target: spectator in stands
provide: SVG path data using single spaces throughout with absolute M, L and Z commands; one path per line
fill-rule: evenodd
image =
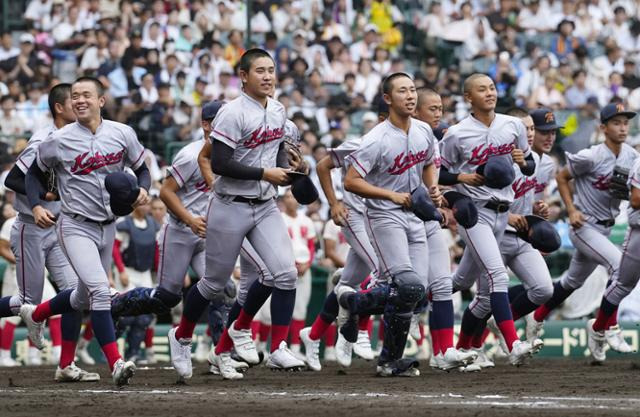
M 558 24 L 557 30 L 557 34 L 553 37 L 550 48 L 552 53 L 560 60 L 570 58 L 576 49 L 581 46 L 584 46 L 584 42 L 582 38 L 575 36 L 573 33 L 576 27 L 574 21 L 565 19 Z
M 589 89 L 586 84 L 587 74 L 585 70 L 580 69 L 573 72 L 573 84 L 565 93 L 565 97 L 566 107 L 569 109 L 579 109 L 585 106 L 589 97 L 595 96 L 595 92 Z
M 13 46 L 13 40 L 12 36 L 10 32 L 2 32 L 0 35 L 0 62 L 4 61 L 17 56 L 20 52 L 19 48 Z
M 0 133 L 4 135 L 10 135 L 17 136 L 22 135 L 27 131 L 27 126 L 25 122 L 17 113 L 14 99 L 9 94 L 0 98 L 0 106 L 2 113 L 0 116 Z

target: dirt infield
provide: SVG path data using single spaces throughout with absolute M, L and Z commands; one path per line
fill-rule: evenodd
M 640 407 L 640 396 L 637 383 L 640 376 L 638 359 L 635 355 L 627 359 L 613 360 L 602 366 L 594 367 L 581 360 L 553 359 L 539 359 L 524 367 L 515 368 L 499 362 L 498 368 L 475 374 L 443 373 L 425 369 L 419 378 L 375 378 L 371 363 L 355 361 L 353 367 L 344 372 L 334 365 L 326 366 L 322 372 L 278 373 L 261 367 L 250 370 L 242 381 L 223 381 L 217 376 L 204 374 L 207 366 L 197 363 L 192 379 L 186 384 L 177 384 L 175 372 L 165 364 L 152 367 L 140 367 L 131 385 L 123 389 L 115 389 L 104 367 L 93 367 L 104 377 L 100 383 L 62 384 L 53 382 L 53 367 L 0 369 L 0 416 L 24 416 L 45 415 L 59 417 L 90 416 L 214 416 L 247 415 L 253 416 L 294 415 L 304 417 L 358 415 L 386 417 L 413 414 L 424 416 L 510 416 L 541 415 L 564 416 L 570 415 L 591 416 L 621 415 L 638 416 Z

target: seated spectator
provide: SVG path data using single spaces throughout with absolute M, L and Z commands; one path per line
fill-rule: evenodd
M 599 105 L 603 107 L 611 102 L 615 99 L 621 100 L 622 101 L 626 100 L 629 94 L 629 90 L 622 85 L 623 81 L 622 74 L 614 71 L 609 77 L 609 83 L 598 90 L 597 94 Z
M 533 109 L 542 107 L 546 107 L 557 110 L 565 107 L 565 101 L 563 96 L 555 87 L 557 80 L 557 74 L 555 70 L 551 70 L 545 75 L 543 84 L 534 90 L 528 102 L 528 108 Z
M 559 24 L 557 28 L 557 33 L 552 40 L 551 45 L 551 52 L 554 53 L 558 60 L 562 60 L 570 57 L 579 46 L 584 46 L 584 40 L 581 38 L 573 35 L 576 25 L 572 20 L 564 19 Z
M 4 135 L 23 135 L 27 130 L 27 126 L 24 120 L 17 113 L 14 99 L 9 94 L 0 98 L 0 107 L 1 111 L 0 120 L 0 133 Z
M 565 95 L 566 107 L 569 109 L 579 109 L 585 106 L 587 103 L 588 98 L 594 96 L 595 92 L 588 88 L 586 84 L 587 74 L 585 70 L 579 69 L 581 70 L 574 71 L 572 79 L 573 79 L 573 85 L 565 91 Z

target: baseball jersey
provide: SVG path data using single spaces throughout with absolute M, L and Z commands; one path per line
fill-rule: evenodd
M 35 132 L 30 139 L 25 149 L 20 154 L 17 159 L 16 163 L 19 169 L 26 175 L 29 168 L 33 163 L 36 158 L 38 148 L 43 141 L 47 139 L 52 132 L 56 130 L 55 124 L 51 123 L 50 125 Z M 32 212 L 26 195 L 15 193 L 15 209 L 20 213 L 24 215 L 32 216 Z M 57 216 L 59 214 L 61 205 L 59 201 L 53 201 L 49 202 L 41 202 L 42 207 L 50 211 L 53 215 Z
M 639 154 L 629 145 L 623 143 L 618 157 L 603 143 L 582 150 L 575 154 L 565 153 L 567 161 L 567 167 L 574 180 L 574 204 L 585 215 L 587 222 L 592 223 L 604 220 L 615 219 L 619 213 L 619 207 L 622 200 L 612 198 L 608 190 L 610 179 L 615 166 L 630 169 Z
M 109 205 L 110 197 L 104 186 L 105 178 L 109 173 L 121 171 L 127 166 L 136 171 L 144 162 L 144 150 L 132 128 L 124 124 L 103 119 L 95 134 L 78 122 L 72 123 L 51 133 L 50 138 L 40 144 L 38 149 L 37 162 L 42 171 L 54 169 L 57 178 L 63 213 L 77 214 L 96 221 L 105 221 L 114 218 Z
M 512 184 L 512 188 L 514 192 L 514 201 L 510 208 L 510 212 L 516 214 L 527 215 L 532 214 L 532 209 L 534 202 L 543 196 L 546 187 L 555 173 L 555 164 L 552 158 L 545 154 L 541 156 L 534 152 L 532 155 L 536 164 L 535 173 L 531 176 L 526 176 L 520 172 L 518 166 L 514 164 L 516 175 L 514 182 Z
M 284 132 L 284 137 L 292 143 L 299 144 L 301 139 L 299 130 L 293 121 L 288 119 L 285 121 Z
M 531 153 L 524 124 L 519 118 L 501 114 L 497 114 L 489 127 L 470 115 L 449 128 L 439 145 L 443 165 L 452 173 L 475 173 L 478 166 L 486 163 L 489 156 L 498 155 L 510 155 L 512 150 L 516 148 L 523 150 L 525 159 Z M 514 193 L 512 187 L 505 187 L 501 189 L 495 189 L 484 186 L 477 187 L 459 183 L 456 187 L 457 191 L 469 196 L 475 201 L 484 202 L 494 199 L 511 202 L 513 201 Z
M 359 174 L 370 184 L 396 192 L 409 193 L 418 187 L 422 185 L 422 174 L 424 167 L 437 162 L 436 140 L 432 133 L 431 129 L 425 122 L 411 118 L 408 134 L 401 129 L 393 125 L 388 119 L 377 125 L 363 137 L 360 147 L 354 152 L 347 156 L 347 160 Z M 367 208 L 382 210 L 399 210 L 403 208 L 389 200 L 365 199 L 365 204 Z
M 257 101 L 244 93 L 221 108 L 212 124 L 211 141 L 217 140 L 234 149 L 233 160 L 252 167 L 272 168 L 276 166 L 277 153 L 285 134 L 286 113 L 283 105 L 275 100 L 268 98 L 266 108 Z M 277 194 L 276 187 L 265 181 L 243 180 L 222 176 L 216 182 L 215 188 L 216 192 L 223 195 L 240 196 L 265 200 L 272 198 Z
M 345 158 L 358 149 L 362 143 L 362 137 L 354 137 L 342 143 L 339 147 L 330 149 L 329 154 L 334 166 L 341 168 L 343 178 L 345 176 L 349 166 Z M 357 195 L 344 190 L 343 195 L 343 203 L 348 207 L 360 213 L 364 213 L 364 199 Z
M 350 247 L 344 235 L 340 226 L 336 225 L 333 220 L 329 220 L 326 224 L 324 229 L 323 236 L 323 240 L 331 240 L 335 242 L 335 250 L 337 254 L 342 260 L 346 262 L 347 257 Z
M 208 193 L 209 189 L 201 173 L 197 158 L 205 140 L 199 140 L 189 144 L 181 149 L 176 156 L 172 164 L 167 170 L 167 175 L 171 175 L 175 180 L 179 188 L 176 192 L 176 194 L 187 211 L 197 217 L 201 216 L 206 217 L 209 197 Z M 178 226 L 185 226 L 178 217 L 169 211 L 169 223 Z
M 640 158 L 637 158 L 631 169 L 629 173 L 628 185 L 631 191 L 634 188 L 640 188 Z M 640 210 L 634 209 L 629 204 L 628 211 L 628 222 L 629 226 L 634 227 L 640 227 Z

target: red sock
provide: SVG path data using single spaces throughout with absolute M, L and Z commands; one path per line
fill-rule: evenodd
M 106 358 L 110 368 L 113 372 L 113 368 L 116 361 L 122 358 L 118 350 L 117 343 L 115 341 L 102 346 L 102 350 Z
M 368 321 L 367 329 L 366 329 L 368 332 L 369 338 L 371 338 L 373 333 L 373 329 L 374 323 L 373 319 L 370 318 Z
M 335 324 L 331 324 L 328 328 L 325 333 L 324 342 L 325 340 L 325 347 L 334 347 L 336 343 L 337 335 L 337 327 Z
M 2 337 L 0 341 L 0 349 L 7 350 L 11 350 L 13 342 L 16 325 L 6 320 L 3 330 L 2 328 Z
M 543 322 L 547 317 L 551 311 L 545 304 L 543 304 L 535 310 L 534 315 L 534 319 L 539 322 Z
M 371 319 L 370 315 L 364 315 L 359 317 L 358 326 L 359 330 L 361 331 L 365 330 L 369 330 L 369 325 L 371 321 Z
M 511 351 L 513 343 L 519 339 L 516 332 L 515 326 L 513 320 L 505 320 L 497 324 L 506 342 L 509 351 Z
M 328 329 L 332 324 L 327 322 L 319 315 L 318 315 L 315 320 L 311 327 L 311 330 L 309 335 L 310 339 L 314 340 L 318 340 L 326 333 Z
M 260 322 L 254 320 L 251 324 L 252 339 L 255 341 L 259 336 L 260 326 Z
M 91 321 L 88 321 L 85 325 L 85 327 L 83 335 L 83 339 L 87 340 L 85 341 L 90 341 L 93 337 L 93 332 L 92 325 Z
M 616 306 L 616 308 L 610 317 L 608 322 L 607 323 L 606 329 L 608 329 L 613 326 L 615 326 L 618 324 L 617 319 L 618 308 Z
M 146 329 L 145 336 L 145 348 L 147 349 L 152 348 L 153 345 L 154 329 L 153 327 L 150 327 Z
M 289 325 L 271 325 L 271 353 L 278 349 L 281 342 L 286 340 L 289 330 Z
M 49 319 L 49 329 L 51 341 L 53 346 L 60 346 L 62 342 L 61 325 L 61 316 L 56 316 Z
M 271 331 L 271 326 L 267 324 L 260 322 L 259 323 L 259 338 L 261 342 L 267 342 Z
M 438 338 L 439 348 L 440 352 L 444 354 L 446 350 L 454 346 L 453 340 L 454 338 L 454 332 L 453 328 L 438 329 Z
M 183 315 L 181 319 L 180 323 L 176 331 L 175 336 L 178 340 L 182 338 L 191 339 L 193 335 L 194 330 L 196 326 L 196 322 L 193 322 L 189 320 Z
M 212 336 L 211 332 L 211 328 L 208 326 L 207 325 L 206 331 L 207 332 L 205 332 L 207 336 L 211 337 Z
M 217 355 L 228 352 L 233 348 L 233 342 L 230 337 L 229 337 L 227 328 L 225 328 L 219 340 L 217 345 L 215 347 L 215 354 Z
M 471 343 L 473 348 L 482 348 L 483 345 L 488 336 L 489 336 L 490 332 L 488 328 L 485 328 L 482 334 L 477 334 L 473 336 L 472 341 Z
M 234 327 L 237 330 L 250 329 L 252 320 L 253 320 L 253 316 L 250 315 L 246 313 L 244 309 L 242 309 L 238 317 L 235 322 Z
M 62 340 L 61 345 L 61 353 L 59 365 L 60 368 L 63 369 L 71 364 L 74 360 L 76 349 L 76 341 L 72 341 Z
M 617 315 L 617 309 L 611 314 L 613 315 L 608 315 L 604 313 L 602 309 L 599 309 L 593 326 L 593 330 L 598 331 L 603 331 L 607 329 L 613 325 L 614 327 L 617 322 L 615 318 Z M 613 320 L 614 324 L 610 324 Z
M 50 301 L 48 300 L 38 305 L 34 311 L 32 315 L 32 319 L 37 322 L 42 322 L 44 321 L 52 315 L 50 305 Z
M 28 341 L 28 346 L 31 347 L 35 347 L 35 346 L 31 340 L 29 338 Z
M 461 330 L 458 337 L 458 341 L 456 347 L 458 349 L 469 349 L 471 348 L 473 336 L 465 333 Z
M 301 343 L 299 333 L 305 326 L 305 324 L 304 320 L 292 320 L 290 326 L 290 342 L 293 346 L 293 344 L 297 344 L 299 345 Z
M 434 356 L 440 353 L 441 351 L 439 338 L 440 334 L 440 330 L 434 329 L 430 330 L 432 346 L 433 354 Z

